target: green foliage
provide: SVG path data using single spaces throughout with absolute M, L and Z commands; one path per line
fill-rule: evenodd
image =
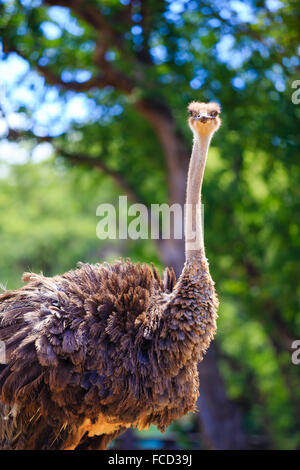
M 291 365 L 291 341 L 300 337 L 299 307 L 300 211 L 299 121 L 300 105 L 291 103 L 292 83 L 299 73 L 299 7 L 296 1 L 284 1 L 273 11 L 266 2 L 248 1 L 249 19 L 243 21 L 231 3 L 222 7 L 220 2 L 176 2 L 183 7 L 177 14 L 172 2 L 147 1 L 147 12 L 142 13 L 142 34 L 133 35 L 131 27 L 140 23 L 128 18 L 128 8 L 116 0 L 92 1 L 101 11 L 108 25 L 114 25 L 122 41 L 118 48 L 112 39 L 107 46 L 113 66 L 135 83 L 130 95 L 123 94 L 117 87 L 93 88 L 86 92 L 90 114 L 82 123 L 75 116 L 55 140 L 57 160 L 39 164 L 9 165 L 9 175 L 2 178 L 0 188 L 0 234 L 1 282 L 11 287 L 18 286 L 21 272 L 30 269 L 50 275 L 74 268 L 78 260 L 93 262 L 128 255 L 134 260 L 160 262 L 153 242 L 106 243 L 95 238 L 96 206 L 102 202 L 115 202 L 121 189 L 109 177 L 85 167 L 77 168 L 62 160 L 63 150 L 71 153 L 85 153 L 106 163 L 108 168 L 122 175 L 139 200 L 148 204 L 167 201 L 167 180 L 163 152 L 153 131 L 133 107 L 142 98 L 166 105 L 172 110 L 177 130 L 190 147 L 192 138 L 186 124 L 185 106 L 192 99 L 221 101 L 223 125 L 214 139 L 208 163 L 203 191 L 205 207 L 205 236 L 208 256 L 221 300 L 218 339 L 220 362 L 229 396 L 239 402 L 244 412 L 246 430 L 260 447 L 297 448 L 300 444 L 300 408 L 299 367 Z M 34 6 L 32 2 L 0 2 L 0 26 L 9 51 L 16 50 L 30 62 L 32 69 L 43 63 L 61 79 L 67 71 L 75 82 L 77 72 L 82 69 L 93 75 L 99 73 L 94 61 L 96 32 L 85 20 L 67 11 L 68 19 L 64 25 L 54 20 L 48 5 Z M 183 447 L 195 446 L 185 433 L 191 424 L 182 422 L 169 431 Z M 46 20 L 56 24 L 60 32 L 54 40 L 48 38 L 42 25 Z M 35 106 L 18 107 L 33 120 L 34 108 L 43 104 L 43 94 L 37 95 Z M 66 104 L 74 92 L 59 88 L 58 100 Z M 226 37 L 233 41 L 229 50 L 223 47 Z M 43 92 L 52 88 L 43 83 Z M 117 104 L 120 112 L 113 112 Z

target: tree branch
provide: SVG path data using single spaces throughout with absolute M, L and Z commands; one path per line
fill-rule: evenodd
M 47 3 L 52 6 L 57 5 L 63 6 L 68 8 L 74 12 L 78 16 L 91 26 L 98 32 L 102 32 L 110 39 L 110 43 L 112 43 L 121 51 L 127 55 L 127 53 L 124 49 L 124 44 L 123 39 L 109 23 L 107 18 L 102 14 L 100 10 L 93 5 L 89 1 L 83 0 L 45 0 L 44 3 Z
M 71 1 L 65 0 L 44 0 L 44 2 L 52 6 L 57 5 L 63 6 L 68 8 L 93 28 L 97 33 L 102 43 L 104 43 L 115 46 L 121 53 L 124 60 L 132 63 L 133 68 L 135 64 L 135 59 L 144 64 L 153 64 L 151 56 L 145 48 L 135 54 L 130 54 L 124 46 L 124 39 L 122 35 L 118 33 L 109 20 L 109 18 L 102 14 L 100 10 L 90 3 L 84 0 L 75 0 Z M 130 27 L 133 8 L 131 1 L 116 19 L 115 24 L 125 23 L 130 30 Z
M 93 87 L 102 88 L 106 86 L 111 85 L 106 78 L 100 75 L 95 76 L 84 82 L 80 82 L 74 81 L 67 82 L 63 81 L 61 77 L 52 71 L 50 68 L 34 63 L 34 67 L 43 75 L 48 83 L 52 85 L 61 86 L 69 90 L 73 90 L 79 92 L 89 91 Z M 16 47 L 6 41 L 3 44 L 3 51 L 6 53 L 14 52 L 24 59 L 31 63 L 30 59 L 29 59 Z
M 94 53 L 94 62 L 98 67 L 104 71 L 106 81 L 111 85 L 124 92 L 129 94 L 133 89 L 135 85 L 133 81 L 111 65 L 105 58 L 105 54 L 108 49 L 108 45 L 99 36 L 98 38 Z
M 65 159 L 74 164 L 79 164 L 94 168 L 110 176 L 117 186 L 124 191 L 132 202 L 146 204 L 135 192 L 131 186 L 120 172 L 108 168 L 105 162 L 98 158 L 93 158 L 86 154 L 79 153 L 73 154 L 55 145 L 54 145 L 52 136 L 37 136 L 28 131 L 18 131 L 13 129 L 9 129 L 7 139 L 11 141 L 18 141 L 26 138 L 33 138 L 40 142 L 51 142 L 54 148 L 56 154 L 63 156 Z
M 60 154 L 65 158 L 72 163 L 77 164 L 81 164 L 93 168 L 97 169 L 111 177 L 118 187 L 120 187 L 127 195 L 132 202 L 140 203 L 144 203 L 136 194 L 132 187 L 128 183 L 120 172 L 113 170 L 109 169 L 103 161 L 99 159 L 93 158 L 85 154 L 79 154 L 81 153 L 73 154 L 69 153 L 64 150 L 60 148 L 55 147 L 56 153 Z
M 111 84 L 103 77 L 99 75 L 95 76 L 88 80 L 84 82 L 75 82 L 77 81 L 64 82 L 61 77 L 54 73 L 53 71 L 46 67 L 38 65 L 35 65 L 36 69 L 44 76 L 48 84 L 60 86 L 67 89 L 72 90 L 79 92 L 83 92 L 88 91 L 93 88 L 103 88 L 107 86 Z

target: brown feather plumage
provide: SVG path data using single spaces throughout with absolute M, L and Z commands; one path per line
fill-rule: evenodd
M 28 284 L 19 290 L 6 292 L 0 296 L 0 339 L 6 342 L 7 364 L 0 373 L 0 411 L 3 417 L 0 428 L 0 440 L 2 448 L 26 449 L 30 448 L 59 449 L 80 447 L 93 448 L 96 444 L 100 448 L 118 433 L 133 425 L 143 429 L 153 423 L 162 431 L 174 420 L 194 409 L 198 393 L 198 378 L 196 366 L 214 333 L 217 302 L 205 260 L 195 259 L 195 263 L 186 265 L 176 286 L 173 270 L 166 270 L 164 284 L 156 271 L 152 271 L 147 265 L 135 265 L 128 261 L 93 266 L 85 264 L 78 269 L 50 279 L 39 275 L 24 275 Z M 93 423 L 97 432 L 103 432 L 103 439 L 93 436 Z M 191 271 L 195 280 L 191 283 Z

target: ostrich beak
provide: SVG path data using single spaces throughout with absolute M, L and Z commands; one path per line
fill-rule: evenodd
M 206 113 L 202 113 L 198 114 L 195 118 L 196 120 L 200 120 L 200 121 L 205 123 L 208 120 L 206 119 L 210 119 L 212 117 L 210 116 Z

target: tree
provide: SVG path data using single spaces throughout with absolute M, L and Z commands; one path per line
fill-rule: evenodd
M 57 89 L 61 100 L 67 100 L 74 94 L 86 96 L 95 112 L 83 122 L 66 127 L 63 131 L 54 136 L 49 125 L 40 131 L 30 106 L 19 108 L 31 123 L 25 129 L 8 131 L 9 140 L 51 141 L 58 157 L 62 157 L 71 164 L 80 164 L 106 173 L 131 200 L 149 204 L 155 202 L 184 203 L 186 174 L 189 155 L 190 137 L 184 121 L 183 107 L 193 98 L 218 99 L 225 109 L 222 133 L 217 136 L 215 145 L 223 154 L 215 168 L 209 168 L 205 191 L 208 258 L 213 260 L 212 270 L 225 297 L 237 299 L 237 308 L 246 309 L 250 318 L 258 321 L 268 335 L 273 351 L 280 355 L 279 368 L 295 410 L 299 410 L 299 393 L 295 392 L 296 375 L 286 362 L 297 322 L 292 313 L 299 304 L 294 295 L 298 288 L 295 283 L 297 266 L 291 261 L 299 249 L 294 208 L 299 191 L 296 184 L 299 174 L 296 151 L 299 140 L 296 122 L 300 110 L 290 102 L 289 81 L 299 67 L 296 50 L 299 34 L 295 20 L 296 4 L 292 1 L 273 7 L 267 2 L 233 2 L 225 7 L 218 2 L 179 1 L 175 2 L 96 0 L 50 0 L 44 1 L 0 2 L 4 52 L 7 59 L 16 53 L 44 78 L 44 89 Z M 210 446 L 217 448 L 239 448 L 247 446 L 247 439 L 243 430 L 241 413 L 229 399 L 219 369 L 220 362 L 213 349 L 199 369 L 203 384 L 200 411 L 205 436 Z M 179 273 L 184 260 L 183 240 L 158 240 L 157 245 L 162 263 L 171 266 Z M 282 299 L 275 285 L 284 286 Z M 167 193 L 162 189 L 165 178 Z M 80 140 L 73 137 L 80 131 Z

